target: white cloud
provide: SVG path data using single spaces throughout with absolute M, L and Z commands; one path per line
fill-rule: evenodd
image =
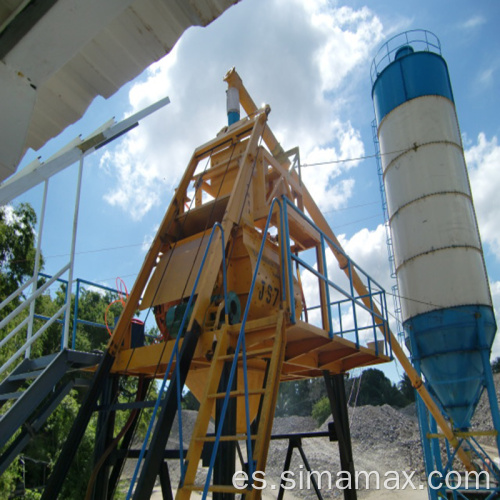
M 359 231 L 349 238 L 342 234 L 338 238 L 346 254 L 359 266 L 357 273 L 363 276 L 359 271 L 359 267 L 363 270 L 384 289 L 389 292 L 396 281 L 390 277 L 387 252 L 385 226 L 381 224 L 373 230 L 365 228 Z M 329 279 L 350 294 L 350 285 L 344 271 L 339 268 L 338 262 L 332 253 L 328 251 L 327 258 Z M 304 272 L 302 277 L 304 293 L 308 307 L 319 304 L 318 280 L 310 273 Z M 354 317 L 351 303 L 347 303 L 342 306 L 342 326 L 344 331 L 354 327 Z M 358 326 L 367 326 L 372 324 L 371 318 L 361 307 L 356 306 L 356 318 Z M 366 341 L 374 341 L 373 330 L 369 329 L 360 331 L 360 339 L 366 346 Z M 331 288 L 330 293 L 331 302 L 347 298 Z M 334 328 L 338 330 L 339 326 L 338 309 L 332 308 Z M 320 324 L 320 314 L 316 310 L 308 319 L 315 324 Z M 386 300 L 389 309 L 393 314 L 393 303 L 392 296 L 387 295 Z M 391 327 L 393 327 L 393 316 L 389 316 Z M 376 285 L 372 284 L 372 292 L 377 290 Z M 354 333 L 349 338 L 354 341 Z
M 476 144 L 468 148 L 465 153 L 468 166 L 472 193 L 480 231 L 483 243 L 489 246 L 496 258 L 500 260 L 500 228 L 498 224 L 500 217 L 500 206 L 497 201 L 500 188 L 500 149 L 496 135 L 489 141 L 483 133 L 479 133 Z
M 159 224 L 156 224 L 154 228 L 153 228 L 151 232 L 144 235 L 143 240 L 141 247 L 142 252 L 146 253 L 150 248 L 157 233 L 159 228 Z
M 364 148 L 358 131 L 338 118 L 348 105 L 348 96 L 357 82 L 365 79 L 370 57 L 382 38 L 382 26 L 378 18 L 367 8 L 334 7 L 328 0 L 309 2 L 294 1 L 274 0 L 256 0 L 239 3 L 206 29 L 189 29 L 172 53 L 151 67 L 129 93 L 130 113 L 166 95 L 170 96 L 172 103 L 146 120 L 101 162 L 106 171 L 116 176 L 116 185 L 106 198 L 109 203 L 121 207 L 138 220 L 163 199 L 168 200 L 184 169 L 194 148 L 213 137 L 226 122 L 225 109 L 225 86 L 221 78 L 229 68 L 235 65 L 247 88 L 257 102 L 265 101 L 271 104 L 270 125 L 285 149 L 300 145 L 302 161 L 317 158 L 334 159 L 364 155 Z M 350 198 L 354 184 L 347 172 L 355 163 L 346 166 L 329 166 L 319 169 L 309 169 L 305 180 L 322 209 L 341 207 Z
M 491 89 L 495 92 L 494 86 L 496 82 L 496 78 L 500 67 L 500 59 L 497 55 L 488 61 L 488 66 L 479 72 L 476 79 L 479 85 L 485 90 L 485 88 Z
M 390 276 L 385 226 L 380 223 L 373 231 L 365 228 L 355 233 L 352 237 L 348 239 L 343 235 L 339 235 L 339 240 L 347 254 L 357 264 L 364 270 L 385 289 L 389 290 L 395 282 Z
M 483 25 L 486 23 L 486 19 L 482 16 L 478 15 L 475 15 L 470 18 L 462 24 L 462 27 L 466 29 L 473 29 Z

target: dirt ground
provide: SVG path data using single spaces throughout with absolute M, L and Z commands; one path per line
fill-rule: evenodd
M 355 467 L 357 471 L 378 472 L 381 478 L 379 490 L 374 489 L 373 482 L 369 490 L 364 488 L 362 482 L 358 494 L 358 500 L 424 500 L 428 498 L 424 477 L 424 467 L 415 407 L 411 405 L 400 411 L 385 405 L 376 407 L 366 406 L 349 409 L 352 444 Z M 302 440 L 303 450 L 313 471 L 331 471 L 333 478 L 336 472 L 341 470 L 338 449 L 327 437 Z M 281 434 L 327 430 L 327 422 L 320 426 L 310 417 L 293 417 L 274 419 L 273 434 Z M 278 484 L 287 450 L 288 442 L 283 440 L 273 440 L 269 450 L 266 477 L 269 484 Z M 383 489 L 384 474 L 388 471 L 414 473 L 412 480 L 417 489 L 391 490 Z M 477 408 L 473 421 L 473 428 L 482 429 L 492 429 L 491 417 L 487 407 L 486 395 L 482 399 Z M 182 417 L 184 432 L 184 446 L 188 447 L 189 439 L 196 417 L 196 412 L 183 411 Z M 285 492 L 285 500 L 312 500 L 317 498 L 313 490 L 294 490 Z M 295 449 L 289 470 L 294 471 L 296 478 L 305 465 Z M 327 490 L 323 488 L 322 493 L 325 500 L 335 499 L 343 500 L 342 492 L 335 489 Z M 179 477 L 179 466 L 177 461 L 169 461 L 170 474 L 174 485 Z M 167 447 L 176 448 L 180 447 L 179 438 L 175 431 L 179 427 L 174 423 L 173 430 Z M 263 500 L 271 500 L 277 498 L 278 488 L 273 489 L 269 488 L 263 491 Z M 496 450 L 486 438 L 478 438 L 496 459 Z M 155 500 L 163 499 L 158 485 L 151 498 Z M 201 468 L 196 482 L 202 484 L 206 470 Z M 500 393 L 500 374 L 495 374 L 497 389 Z M 202 496 L 193 494 L 193 500 Z M 241 452 L 246 453 L 243 445 Z
M 398 491 L 386 490 L 371 491 L 365 496 L 362 498 L 369 500 L 427 500 L 427 493 L 425 489 L 421 490 L 406 490 Z M 162 495 L 159 487 L 153 491 L 153 495 L 151 496 L 151 500 L 162 500 Z M 267 494 L 262 496 L 264 500 L 270 500 L 278 497 Z M 297 500 L 296 496 L 285 494 L 285 500 Z M 202 497 L 198 494 L 192 494 L 192 499 L 195 500 Z

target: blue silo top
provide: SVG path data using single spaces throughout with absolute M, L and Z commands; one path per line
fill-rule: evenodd
M 422 30 L 414 30 L 394 37 L 383 45 L 372 64 L 372 96 L 378 125 L 386 115 L 394 109 L 408 100 L 427 95 L 437 95 L 445 97 L 453 101 L 453 95 L 447 65 L 445 61 L 440 54 L 439 40 L 432 33 Z

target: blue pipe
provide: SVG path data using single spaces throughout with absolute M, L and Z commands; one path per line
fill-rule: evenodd
M 372 323 L 374 336 L 375 346 L 375 352 L 378 357 L 379 354 L 378 342 L 377 335 L 377 329 L 376 324 L 375 315 L 372 314 Z M 373 297 L 371 289 L 371 281 L 372 280 L 368 279 L 368 292 L 370 304 L 370 309 L 373 310 Z M 382 306 L 381 314 L 383 315 L 383 308 Z
M 328 283 L 329 279 L 328 278 L 328 271 L 326 257 L 325 243 L 325 239 L 323 233 L 321 233 L 321 254 L 323 262 L 323 266 L 325 277 L 326 286 L 325 287 L 326 295 L 326 299 L 328 306 L 328 315 L 329 337 L 331 339 L 333 339 L 333 328 L 331 311 L 330 300 L 330 295 Z
M 302 212 L 289 200 L 285 197 L 283 197 L 284 203 L 286 206 L 290 206 L 296 213 L 300 215 L 302 219 L 306 221 L 309 225 L 319 233 L 323 233 L 326 241 L 340 254 L 344 257 L 350 262 L 354 265 L 355 269 L 367 279 L 370 279 L 381 291 L 384 288 L 375 280 L 371 277 L 357 264 L 332 240 L 311 220 Z
M 319 279 L 323 280 L 327 284 L 341 293 L 349 299 L 342 301 L 343 302 L 349 302 L 354 303 L 368 312 L 374 315 L 383 321 L 387 321 L 382 315 L 377 313 L 373 311 L 362 302 L 358 302 L 357 300 L 367 296 L 354 297 L 340 287 L 328 279 L 307 263 L 303 260 L 297 256 L 292 254 L 291 258 L 296 261 L 313 274 Z
M 291 254 L 289 229 L 287 208 L 288 204 L 287 198 L 283 196 L 284 205 L 283 206 L 283 214 L 285 230 L 285 238 L 287 261 L 289 286 L 290 306 L 290 319 L 292 324 L 296 324 L 295 317 L 295 305 L 293 285 L 292 255 Z

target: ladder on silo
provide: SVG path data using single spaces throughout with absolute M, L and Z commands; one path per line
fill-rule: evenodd
M 391 287 L 393 299 L 393 304 L 396 322 L 397 337 L 400 343 L 404 343 L 404 333 L 402 325 L 402 314 L 401 303 L 395 265 L 395 258 L 388 211 L 387 200 L 384 183 L 382 166 L 380 156 L 380 147 L 377 132 L 376 120 L 372 120 L 372 132 L 379 183 L 386 236 L 386 240 L 391 277 L 396 283 Z

